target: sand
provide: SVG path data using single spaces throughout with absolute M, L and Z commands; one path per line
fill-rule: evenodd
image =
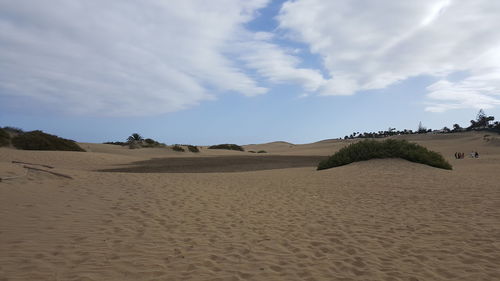
M 155 158 L 144 161 L 139 161 L 123 165 L 119 168 L 105 169 L 99 170 L 103 172 L 151 173 L 205 173 L 228 172 L 237 172 L 291 168 L 300 167 L 311 167 L 316 166 L 319 162 L 329 158 L 322 156 L 300 156 L 278 155 L 258 155 L 260 156 L 244 155 L 237 156 L 198 157 Z
M 199 154 L 146 149 L 130 150 L 107 145 L 83 144 L 94 152 L 34 152 L 0 148 L 0 177 L 22 176 L 0 182 L 0 280 L 500 280 L 500 147 L 497 142 L 484 140 L 483 134 L 433 136 L 403 136 L 444 154 L 454 167 L 451 172 L 398 159 L 372 160 L 318 172 L 311 166 L 256 171 L 252 168 L 231 172 L 175 173 L 160 172 L 152 173 L 101 172 L 97 170 L 122 168 L 136 162 L 159 158 L 192 158 L 249 157 L 249 152 L 203 151 Z M 268 150 L 266 157 L 291 156 L 327 156 L 349 142 L 332 140 L 306 145 L 275 143 L 247 146 Z M 482 158 L 457 160 L 453 158 L 454 151 L 478 150 Z M 23 165 L 70 176 L 72 179 L 37 170 L 26 171 Z M 33 164 L 50 165 L 53 169 Z M 32 164 L 12 163 L 13 160 Z

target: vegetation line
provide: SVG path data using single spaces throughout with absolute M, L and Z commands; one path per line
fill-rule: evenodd
M 419 122 L 418 127 L 416 131 L 406 129 L 402 130 L 396 130 L 396 128 L 390 128 L 386 131 L 370 132 L 366 132 L 362 133 L 358 132 L 354 132 L 350 135 L 346 135 L 343 139 L 371 138 L 381 138 L 398 135 L 424 134 L 431 133 L 446 134 L 453 133 L 457 133 L 469 131 L 482 131 L 495 132 L 500 134 L 500 122 L 498 121 L 493 122 L 496 118 L 493 116 L 487 116 L 485 112 L 482 109 L 478 112 L 475 120 L 470 120 L 470 126 L 463 128 L 458 124 L 453 124 L 452 129 L 445 126 L 442 129 L 436 130 L 429 129 L 422 124 L 422 122 Z
M 213 145 L 208 147 L 208 149 L 224 149 L 229 150 L 244 151 L 244 148 L 238 145 L 234 144 L 221 144 L 217 145 Z

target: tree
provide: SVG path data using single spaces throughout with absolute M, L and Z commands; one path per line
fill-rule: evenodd
M 137 133 L 133 133 L 132 135 L 127 138 L 127 142 L 131 143 L 135 142 L 136 143 L 142 142 L 143 141 L 143 137 L 139 134 Z
M 454 124 L 453 126 L 453 130 L 451 131 L 456 132 L 461 131 L 464 129 L 458 124 Z
M 476 119 L 478 121 L 483 119 L 487 116 L 486 115 L 483 109 L 482 110 L 481 108 L 477 114 Z
M 132 135 L 127 138 L 127 142 L 129 146 L 130 149 L 133 149 L 140 148 L 144 140 L 142 136 L 141 135 L 137 133 L 133 133 Z
M 418 129 L 418 133 L 425 133 L 427 132 L 427 128 L 422 125 L 422 122 L 419 122 Z
M 484 109 L 480 109 L 476 117 L 476 120 L 472 120 L 470 121 L 471 125 L 470 125 L 469 129 L 481 128 L 485 128 L 489 127 L 490 123 L 490 122 L 494 120 L 494 117 L 492 116 L 487 116 L 483 110 Z

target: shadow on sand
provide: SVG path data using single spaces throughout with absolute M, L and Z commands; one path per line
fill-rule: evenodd
M 134 162 L 126 165 L 121 168 L 103 169 L 97 171 L 104 172 L 148 173 L 206 173 L 229 172 L 236 172 L 277 169 L 304 167 L 316 167 L 320 161 L 328 158 L 324 156 L 287 156 L 267 155 L 265 156 L 228 156 L 206 157 L 159 158 L 154 158 L 150 160 Z

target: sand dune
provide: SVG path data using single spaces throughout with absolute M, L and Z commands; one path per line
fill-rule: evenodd
M 331 141 L 320 142 L 309 144 L 294 144 L 283 142 L 265 143 L 267 144 L 248 145 L 244 146 L 247 151 L 251 150 L 256 151 L 263 150 L 269 153 L 283 155 L 316 155 L 323 156 L 332 154 L 339 149 L 354 141 L 329 140 Z
M 308 167 L 225 173 L 148 173 L 98 172 L 94 170 L 120 167 L 124 164 L 156 158 L 184 156 L 171 151 L 139 149 L 134 151 L 105 145 L 87 144 L 93 152 L 33 152 L 0 148 L 0 177 L 22 176 L 0 182 L 0 280 L 500 280 L 500 186 L 499 182 L 500 148 L 484 140 L 482 134 L 465 134 L 448 137 L 420 136 L 412 140 L 443 153 L 455 168 L 452 172 L 396 159 L 367 161 L 323 171 Z M 328 155 L 347 144 L 341 140 L 302 145 L 275 143 L 252 146 L 270 151 L 267 157 L 275 155 Z M 202 149 L 200 154 L 185 153 L 184 157 L 198 158 L 235 156 L 262 157 L 245 152 L 207 151 Z M 72 176 L 73 180 L 34 169 L 28 172 L 13 160 L 32 163 L 36 167 Z M 481 158 L 457 160 L 452 157 L 453 152 L 460 150 L 467 152 L 474 149 L 481 153 Z M 37 164 L 53 166 L 52 170 Z

